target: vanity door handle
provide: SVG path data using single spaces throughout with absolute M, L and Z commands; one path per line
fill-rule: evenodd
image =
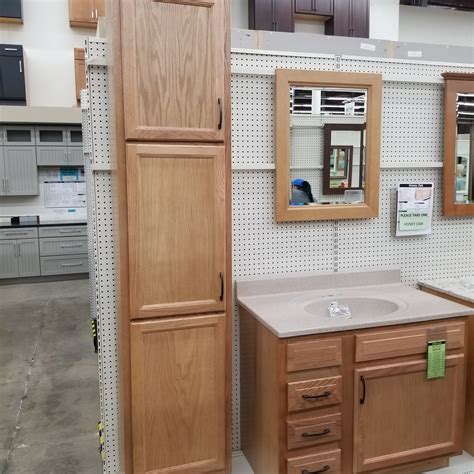
M 223 272 L 221 272 L 219 273 L 220 281 L 220 293 L 219 300 L 222 301 L 223 301 L 224 295 L 224 277 Z
M 301 471 L 301 474 L 321 474 L 319 473 L 327 472 L 330 468 L 330 466 L 329 465 L 325 465 L 322 469 L 316 471 L 312 471 L 306 470 L 307 469 Z
M 331 394 L 332 396 L 332 392 L 328 391 L 325 391 L 324 393 L 317 395 L 308 395 L 306 394 L 302 395 L 302 398 L 305 399 L 317 399 L 329 397 Z
M 366 385 L 364 376 L 361 375 L 360 377 L 360 381 L 362 385 L 362 395 L 360 399 L 360 404 L 364 404 L 365 403 L 366 393 Z
M 220 130 L 222 129 L 223 115 L 222 102 L 221 98 L 218 98 L 219 117 L 218 128 Z
M 331 429 L 329 428 L 325 428 L 323 431 L 319 432 L 305 432 L 300 435 L 304 438 L 308 438 L 322 436 L 330 433 L 331 431 Z

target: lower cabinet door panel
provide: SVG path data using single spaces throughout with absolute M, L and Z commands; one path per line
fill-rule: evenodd
M 131 323 L 131 375 L 133 458 L 133 473 L 198 473 L 224 469 L 225 457 L 225 316 L 221 314 L 151 320 Z
M 39 255 L 38 238 L 34 239 L 23 239 L 17 241 L 18 251 L 18 257 L 19 277 L 29 277 L 36 276 L 40 275 L 40 260 Z
M 446 373 L 444 378 L 426 379 L 426 360 L 402 361 L 389 364 L 356 369 L 355 375 L 354 448 L 354 472 L 363 472 L 387 468 L 398 465 L 455 453 L 462 450 L 462 442 L 464 403 L 464 355 L 459 354 L 446 357 Z
M 13 278 L 18 277 L 18 270 L 17 251 L 16 240 L 0 240 L 0 278 Z

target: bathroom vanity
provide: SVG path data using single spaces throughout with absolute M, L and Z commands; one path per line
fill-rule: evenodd
M 297 474 L 378 472 L 383 473 L 416 473 L 447 466 L 449 457 L 462 451 L 465 388 L 466 320 L 472 309 L 402 285 L 397 271 L 321 275 L 238 282 L 237 289 L 240 317 L 241 345 L 241 440 L 242 450 L 256 474 L 277 473 Z M 430 341 L 445 341 L 446 357 L 444 377 L 427 379 L 427 346 Z M 333 300 L 347 305 L 353 314 L 351 319 L 333 319 L 328 316 L 328 306 Z

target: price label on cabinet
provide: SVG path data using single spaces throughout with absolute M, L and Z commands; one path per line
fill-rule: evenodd
M 428 341 L 427 354 L 427 379 L 442 378 L 445 376 L 446 358 L 446 340 Z

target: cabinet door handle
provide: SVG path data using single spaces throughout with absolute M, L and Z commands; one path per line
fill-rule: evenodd
M 330 466 L 329 465 L 325 465 L 322 469 L 316 471 L 312 471 L 306 470 L 307 469 L 302 470 L 302 474 L 319 474 L 325 472 L 327 472 L 330 468 Z
M 21 257 L 21 242 L 19 242 L 18 244 L 17 242 L 18 250 L 18 257 Z
M 10 190 L 9 187 L 9 178 L 5 178 L 5 192 L 8 194 Z
M 6 191 L 5 178 L 2 178 L 2 185 L 3 193 L 6 193 Z
M 60 229 L 59 232 L 59 233 L 66 234 L 71 234 L 81 232 L 81 229 L 67 230 Z
M 220 130 L 222 129 L 223 113 L 222 105 L 222 101 L 221 98 L 218 98 L 219 117 L 218 128 Z
M 20 235 L 28 235 L 28 232 L 26 231 L 23 232 L 19 231 L 15 231 L 11 232 L 5 232 L 5 235 L 19 236 Z
M 70 245 L 64 244 L 60 244 L 60 248 L 75 248 L 82 247 L 82 244 L 68 244 Z
M 362 395 L 360 399 L 360 404 L 364 404 L 365 403 L 366 393 L 366 385 L 364 376 L 361 375 L 360 377 L 360 381 L 362 385 Z
M 19 255 L 18 254 L 18 244 L 16 243 L 14 243 L 14 254 L 16 259 Z
M 224 295 L 224 277 L 223 272 L 221 272 L 219 273 L 220 281 L 220 295 L 219 300 L 222 301 L 223 301 Z
M 91 18 L 94 19 L 94 10 L 92 10 L 91 13 Z
M 319 432 L 305 432 L 300 435 L 304 438 L 316 437 L 325 435 L 330 433 L 331 431 L 331 429 L 329 428 L 325 428 L 323 431 Z
M 82 263 L 70 264 L 66 264 L 62 263 L 61 266 L 64 267 L 74 267 L 81 266 L 84 264 Z
M 23 61 L 19 60 L 19 71 L 20 73 L 24 72 L 22 70 L 22 62 Z
M 98 19 L 98 9 L 96 9 L 95 12 L 96 19 Z
M 5 47 L 4 50 L 7 51 L 18 51 L 18 50 L 17 48 Z
M 305 394 L 301 397 L 304 399 L 319 399 L 329 397 L 333 393 L 329 391 L 326 391 L 321 394 L 317 395 L 309 395 Z

